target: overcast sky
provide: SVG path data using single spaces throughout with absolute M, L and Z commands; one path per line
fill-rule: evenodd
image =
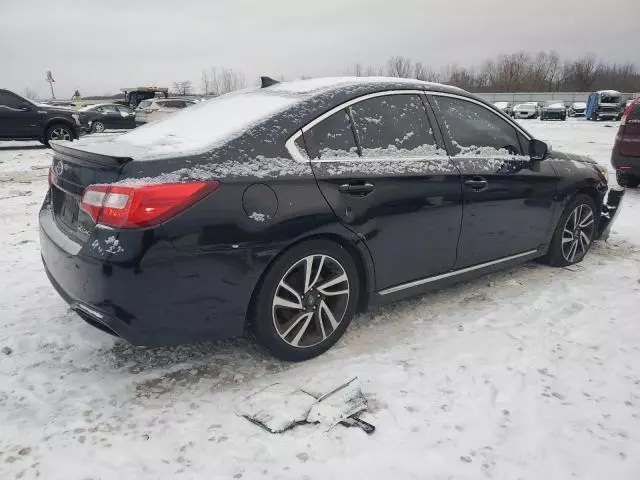
M 564 56 L 577 56 L 590 52 L 607 61 L 632 62 L 640 66 L 638 35 L 639 0 L 263 0 L 100 0 L 0 0 L 0 86 L 22 93 L 27 86 L 44 96 L 49 94 L 44 72 L 53 70 L 57 98 L 69 97 L 77 87 L 83 95 L 115 93 L 122 87 L 144 85 L 171 86 L 173 81 L 189 79 L 199 90 L 201 69 L 213 66 L 227 67 L 240 71 L 252 80 L 261 74 L 291 78 L 344 74 L 356 60 L 365 65 L 384 64 L 391 55 L 404 55 L 437 68 L 452 63 L 466 66 L 480 63 L 488 57 L 521 49 L 533 52 L 554 49 Z

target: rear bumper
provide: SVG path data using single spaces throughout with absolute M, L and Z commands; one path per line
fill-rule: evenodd
M 605 202 L 603 204 L 600 220 L 598 226 L 598 232 L 596 238 L 600 238 L 604 240 L 608 239 L 611 227 L 620 211 L 622 199 L 625 193 L 624 189 L 620 187 L 612 187 L 608 192 Z
M 617 172 L 625 174 L 629 174 L 637 176 L 640 176 L 640 157 L 633 157 L 621 155 L 616 152 L 620 150 L 619 148 L 615 148 L 612 154 L 611 164 Z
M 554 111 L 543 111 L 540 116 L 541 118 L 550 119 L 563 119 L 567 116 L 566 112 Z
M 85 244 L 80 245 L 67 238 L 58 228 L 51 211 L 45 204 L 40 213 L 40 232 L 41 254 L 46 273 L 54 287 L 65 301 L 89 324 L 120 337 L 135 345 L 169 345 L 204 340 L 218 340 L 243 335 L 245 320 L 253 289 L 264 267 L 262 259 L 253 261 L 251 253 L 241 249 L 213 252 L 182 252 L 162 241 L 157 233 L 151 233 L 158 242 L 150 244 L 144 242 L 151 232 L 139 232 L 139 237 L 126 240 L 120 235 L 122 253 L 107 254 L 99 245 L 105 246 L 105 235 L 113 235 L 113 231 L 102 232 L 99 228 Z M 118 256 L 127 256 L 125 260 L 118 260 Z

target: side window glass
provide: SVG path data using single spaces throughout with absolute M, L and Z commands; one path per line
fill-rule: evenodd
M 345 110 L 340 110 L 322 121 L 304 133 L 304 138 L 311 159 L 328 159 L 340 157 L 358 157 L 357 149 L 349 115 Z
M 117 111 L 116 107 L 113 105 L 106 105 L 102 107 L 104 110 L 104 111 L 112 113 L 116 113 Z
M 414 94 L 396 94 L 386 96 L 374 97 L 355 104 L 351 106 L 352 115 L 363 157 L 391 157 L 398 156 L 402 157 L 432 155 L 437 154 L 436 142 L 421 98 Z
M 521 155 L 522 151 L 515 128 L 503 119 L 486 108 L 474 103 L 464 100 L 434 95 L 433 98 L 439 110 L 439 115 L 443 122 L 446 132 L 450 137 L 454 147 L 455 155 L 487 156 L 504 155 Z
M 16 109 L 20 108 L 20 104 L 25 101 L 9 92 L 4 92 L 0 91 L 0 106 L 5 107 L 11 109 Z

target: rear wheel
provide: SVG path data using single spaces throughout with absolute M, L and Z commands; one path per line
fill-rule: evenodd
M 259 289 L 251 316 L 251 327 L 258 342 L 278 358 L 290 361 L 301 361 L 317 356 L 329 349 L 343 334 L 355 314 L 358 302 L 359 284 L 357 272 L 351 255 L 342 246 L 327 240 L 312 240 L 293 247 L 278 259 L 267 273 Z
M 95 121 L 92 125 L 92 132 L 95 133 L 101 133 L 105 131 L 105 127 L 103 123 L 99 121 Z
M 72 130 L 67 126 L 63 124 L 54 124 L 47 128 L 45 135 L 44 142 L 48 147 L 50 141 L 55 140 L 63 140 L 72 141 L 74 137 Z
M 597 223 L 595 202 L 588 195 L 578 194 L 566 207 L 555 230 L 547 255 L 543 260 L 547 263 L 554 266 L 568 266 L 582 261 L 589 249 L 595 236 Z

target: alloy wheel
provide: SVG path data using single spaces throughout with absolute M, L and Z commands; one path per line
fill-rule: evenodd
M 336 331 L 342 321 L 349 302 L 350 290 L 349 279 L 343 266 L 332 256 L 317 254 L 304 257 L 287 270 L 277 286 L 272 304 L 272 316 L 274 325 L 280 338 L 290 345 L 297 348 L 311 347 L 324 341 Z
M 98 121 L 93 124 L 93 131 L 96 133 L 101 133 L 105 131 L 105 127 L 103 123 Z
M 71 140 L 71 135 L 69 131 L 64 128 L 59 127 L 55 127 L 51 132 L 50 136 L 50 140 Z
M 579 204 L 571 213 L 568 217 L 565 223 L 562 236 L 562 252 L 564 259 L 568 262 L 572 263 L 579 260 L 584 257 L 592 241 L 595 225 L 595 217 L 592 208 L 586 204 Z

